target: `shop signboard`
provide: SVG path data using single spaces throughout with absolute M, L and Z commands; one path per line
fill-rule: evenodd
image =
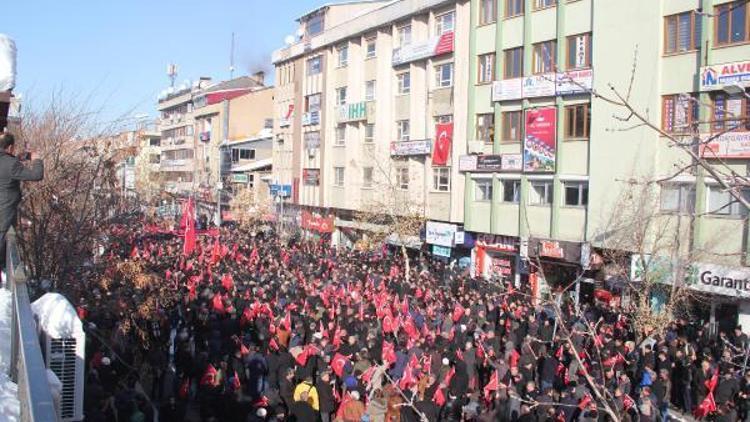
M 549 257 L 554 258 L 563 259 L 565 256 L 564 251 L 559 242 L 555 241 L 546 241 L 544 240 L 539 242 L 539 256 Z
M 516 78 L 512 79 L 505 79 L 498 81 L 494 81 L 492 85 L 492 101 L 504 101 L 521 99 L 523 96 L 523 78 Z
M 320 169 L 315 169 L 309 168 L 311 169 L 303 169 L 303 184 L 307 186 L 318 186 L 320 183 Z
M 729 132 L 713 137 L 710 135 L 705 135 L 701 136 L 708 142 L 702 142 L 701 156 L 707 158 L 742 159 L 750 158 L 750 132 Z
M 556 107 L 548 107 L 546 108 L 534 109 L 526 111 L 525 120 L 525 129 L 523 170 L 527 172 L 554 172 L 555 168 L 556 152 Z
M 556 73 L 547 73 L 545 74 L 536 75 L 525 77 L 523 79 L 522 93 L 524 98 L 555 96 L 556 92 Z
M 334 227 L 333 220 L 332 216 L 325 217 L 318 214 L 312 213 L 308 211 L 303 211 L 301 215 L 301 227 L 304 229 L 321 233 L 329 233 L 333 232 Z
M 691 290 L 711 294 L 727 296 L 735 298 L 750 299 L 750 268 L 744 267 L 734 267 L 705 263 L 696 262 L 684 266 L 684 286 Z M 632 255 L 631 260 L 631 281 L 642 281 L 647 275 L 650 281 L 671 284 L 675 266 L 669 258 L 663 257 L 653 257 L 649 255 Z
M 342 105 L 338 107 L 337 119 L 338 123 L 343 123 L 359 121 L 366 120 L 368 115 L 367 110 L 367 106 L 366 102 L 356 102 L 358 103 L 346 104 Z
M 392 65 L 395 66 L 435 56 L 437 56 L 453 52 L 454 46 L 454 32 L 447 32 L 437 37 L 433 37 L 421 42 L 413 42 L 408 45 L 394 49 L 392 55 Z
M 478 234 L 476 241 L 476 245 L 497 251 L 515 253 L 517 249 L 517 242 L 515 237 L 510 236 L 487 234 Z
M 242 183 L 244 184 L 248 183 L 249 178 L 247 174 L 243 173 L 236 173 L 232 174 L 232 182 L 235 183 Z
M 501 154 L 501 167 L 503 171 L 509 171 L 513 172 L 517 171 L 521 171 L 523 167 L 523 154 Z
M 507 255 L 488 255 L 490 267 L 489 270 L 490 274 L 496 274 L 501 275 L 505 277 L 512 275 L 513 271 L 514 263 L 514 259 Z
M 312 111 L 310 112 L 304 113 L 302 119 L 302 125 L 305 126 L 311 125 L 315 125 L 319 124 L 320 120 L 320 115 L 319 111 Z
M 476 171 L 477 167 L 477 155 L 460 155 L 458 163 L 459 168 L 459 172 Z
M 426 224 L 426 243 L 434 245 L 438 245 L 446 247 L 452 247 L 455 238 L 455 234 L 457 231 L 457 226 L 453 224 L 442 223 L 440 222 L 428 221 Z
M 290 126 L 293 116 L 294 108 L 294 104 L 289 104 L 287 109 L 286 112 L 284 112 L 279 120 L 279 126 L 282 127 L 286 127 Z
M 432 253 L 436 256 L 450 258 L 452 249 L 450 247 L 446 247 L 438 245 L 432 245 Z
M 461 245 L 465 243 L 465 232 L 463 231 L 456 231 L 454 238 L 454 243 L 457 245 Z
M 728 86 L 750 87 L 750 60 L 734 62 L 701 67 L 699 76 L 700 82 L 700 91 L 721 90 Z
M 412 141 L 405 141 L 391 142 L 391 156 L 404 156 L 423 155 L 427 155 L 431 153 L 431 140 L 416 140 Z
M 585 69 L 581 70 L 557 73 L 556 92 L 559 95 L 566 95 L 587 92 L 591 91 L 593 84 L 593 69 Z

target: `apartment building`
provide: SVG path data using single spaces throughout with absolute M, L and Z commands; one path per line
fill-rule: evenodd
M 597 248 L 606 247 L 625 195 L 632 193 L 634 185 L 650 181 L 658 197 L 652 208 L 655 232 L 676 234 L 681 240 L 671 255 L 692 256 L 690 289 L 713 298 L 705 315 L 728 326 L 740 321 L 750 329 L 750 292 L 741 281 L 749 279 L 747 212 L 702 169 L 694 166 L 691 156 L 662 135 L 674 135 L 682 142 L 694 142 L 694 151 L 714 165 L 746 175 L 750 156 L 750 128 L 740 119 L 747 118 L 750 71 L 747 2 L 717 0 L 611 1 L 571 0 L 471 0 L 470 68 L 469 73 L 467 147 L 459 160 L 459 168 L 466 175 L 464 229 L 472 234 L 474 271 L 492 277 L 510 277 L 522 282 L 541 283 L 541 273 L 525 264 L 530 259 L 542 261 L 547 284 L 554 285 L 585 272 L 593 261 L 601 261 Z M 615 91 L 655 127 L 642 124 L 626 108 L 591 94 L 591 89 L 607 97 L 617 99 Z M 698 144 L 713 135 L 718 137 L 705 147 Z M 646 242 L 652 245 L 658 234 L 651 232 Z M 631 196 L 631 205 L 645 199 Z
M 457 171 L 458 152 L 465 150 L 470 22 L 469 1 L 441 0 L 421 1 L 406 0 L 395 2 L 360 1 L 325 6 L 300 18 L 300 40 L 275 52 L 273 57 L 279 86 L 275 110 L 278 120 L 274 158 L 280 160 L 276 174 L 281 183 L 290 182 L 293 187 L 292 201 L 312 214 L 312 219 L 336 217 L 334 225 L 329 221 L 313 225 L 334 232 L 334 241 L 349 242 L 357 237 L 350 234 L 358 228 L 351 214 L 357 210 L 396 215 L 416 209 L 429 220 L 456 224 L 463 220 L 463 176 Z
M 195 163 L 196 142 L 194 134 L 193 103 L 193 94 L 210 83 L 209 79 L 196 86 L 185 86 L 168 94 L 159 100 L 157 109 L 160 114 L 159 129 L 161 133 L 161 150 L 159 166 L 161 173 L 161 180 L 166 190 L 176 194 L 186 194 L 194 191 L 198 186 L 195 179 L 196 161 Z

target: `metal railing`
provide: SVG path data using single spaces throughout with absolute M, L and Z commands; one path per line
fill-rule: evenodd
M 6 234 L 6 288 L 10 289 L 12 293 L 11 359 L 10 364 L 10 378 L 17 383 L 18 399 L 20 403 L 20 422 L 53 422 L 58 420 L 56 410 L 48 380 L 38 334 L 26 283 L 26 275 L 20 258 L 15 231 L 12 227 Z

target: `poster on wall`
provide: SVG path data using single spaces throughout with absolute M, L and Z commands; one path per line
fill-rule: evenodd
M 525 134 L 523 160 L 523 169 L 527 172 L 554 172 L 555 168 L 556 146 L 556 107 L 543 108 L 528 110 L 525 116 Z

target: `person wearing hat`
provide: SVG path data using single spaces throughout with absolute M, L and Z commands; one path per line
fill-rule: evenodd
M 335 401 L 333 391 L 334 386 L 329 372 L 324 370 L 321 374 L 315 386 L 318 396 L 320 416 L 322 422 L 330 422 L 335 409 Z

